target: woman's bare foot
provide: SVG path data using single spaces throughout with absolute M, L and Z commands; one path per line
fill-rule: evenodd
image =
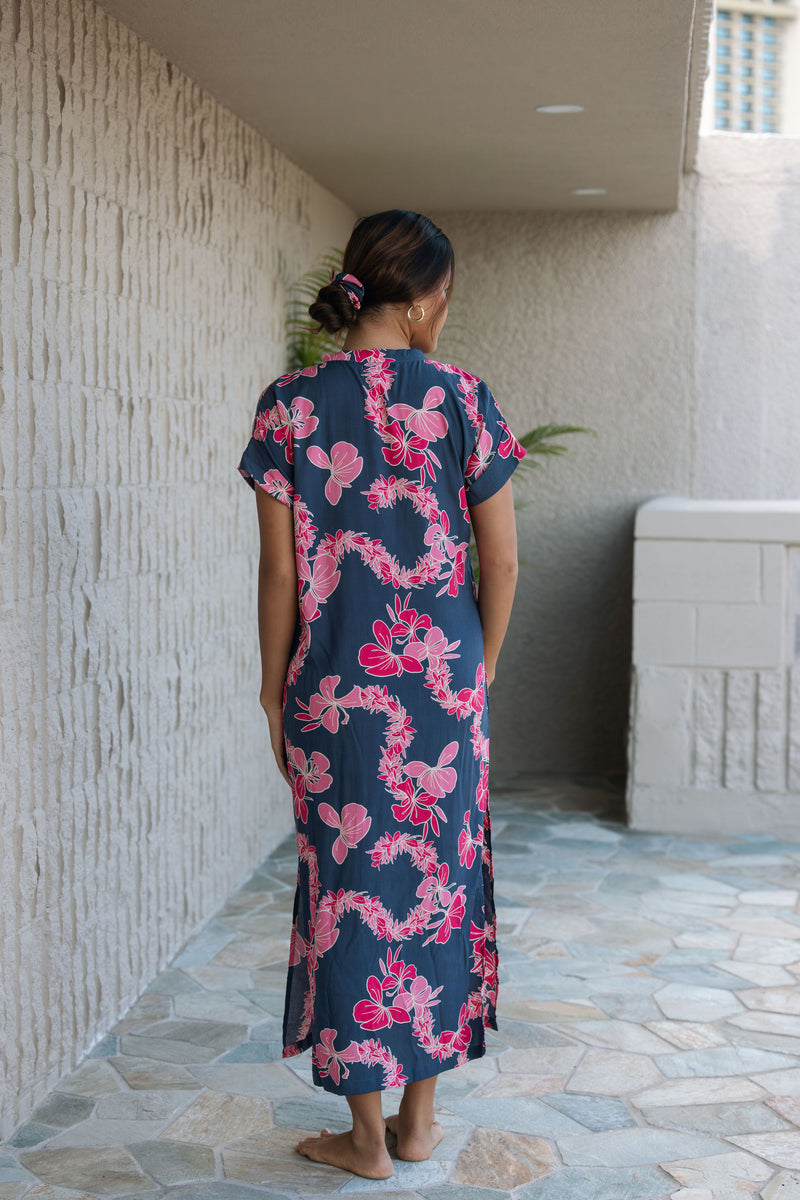
M 404 1120 L 402 1111 L 396 1115 L 385 1117 L 386 1128 L 397 1137 L 397 1157 L 405 1161 L 423 1161 L 429 1158 L 433 1150 L 444 1137 L 442 1126 L 436 1121 L 426 1122 L 422 1125 L 411 1126 Z
M 353 1130 L 338 1134 L 334 1134 L 325 1127 L 318 1136 L 304 1139 L 297 1144 L 296 1151 L 314 1161 L 326 1163 L 369 1179 L 383 1179 L 391 1177 L 393 1173 L 393 1164 L 384 1142 L 378 1143 L 370 1141 L 356 1144 Z

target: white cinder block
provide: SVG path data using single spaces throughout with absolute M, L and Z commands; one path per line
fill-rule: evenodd
M 768 668 L 781 666 L 783 651 L 783 609 L 777 605 L 743 604 L 718 604 L 698 605 L 697 645 L 696 656 L 697 664 L 707 666 Z
M 777 793 L 755 792 L 751 789 L 712 789 L 705 791 L 654 786 L 629 789 L 628 798 L 629 819 L 632 828 L 682 834 L 703 834 L 715 839 L 733 832 L 762 834 L 769 832 L 785 840 L 800 841 L 800 809 L 791 797 Z
M 800 793 L 800 668 L 795 661 L 789 672 L 789 700 L 787 724 L 788 723 L 787 786 L 791 791 Z
M 693 745 L 691 758 L 693 771 L 692 786 L 699 788 L 722 786 L 723 743 L 725 723 L 725 680 L 723 672 L 712 670 L 698 670 L 693 673 L 693 710 L 691 726 Z
M 633 769 L 636 782 L 644 784 L 669 784 L 682 785 L 688 780 L 689 720 L 691 705 L 691 678 L 687 671 L 639 667 L 636 671 L 637 714 L 633 737 Z
M 723 787 L 741 789 L 755 786 L 756 676 L 754 672 L 730 670 L 726 674 Z
M 755 759 L 755 783 L 758 791 L 781 792 L 785 791 L 786 785 L 785 769 L 787 744 L 785 731 L 758 730 L 756 736 Z
M 755 783 L 754 772 L 754 731 L 750 729 L 727 729 L 725 735 L 724 768 L 723 782 L 726 788 L 742 790 L 753 788 Z
M 645 665 L 691 665 L 694 661 L 695 623 L 696 619 L 694 606 L 684 603 L 666 603 L 642 600 L 634 602 L 633 617 L 633 663 Z
M 787 703 L 787 674 L 783 671 L 760 671 L 757 676 L 757 727 L 761 730 L 769 730 L 784 734 L 786 729 Z
M 760 564 L 759 547 L 753 544 L 717 541 L 684 541 L 661 539 L 645 539 L 636 541 L 634 555 L 634 600 L 723 602 L 734 603 L 757 602 L 760 598 Z
M 765 604 L 784 604 L 786 582 L 786 563 L 787 557 L 786 548 L 783 544 L 769 543 L 761 545 L 761 588 L 760 601 Z
M 663 494 L 644 503 L 637 510 L 634 532 L 636 538 L 747 542 L 776 542 L 784 544 L 800 543 L 800 500 L 740 499 L 713 500 Z
M 757 675 L 752 671 L 732 669 L 726 672 L 725 705 L 725 728 L 754 729 L 756 721 L 756 701 Z

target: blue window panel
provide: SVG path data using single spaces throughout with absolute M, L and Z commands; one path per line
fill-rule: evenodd
M 717 50 L 718 56 L 726 58 L 730 56 L 731 50 L 729 46 L 725 45 L 718 45 Z
M 763 26 L 775 26 L 776 23 L 775 18 L 769 17 L 763 17 Z
M 771 80 L 775 79 L 775 69 L 766 66 L 763 70 L 763 76 L 765 80 Z
M 765 120 L 762 124 L 762 131 L 770 133 L 775 132 L 775 125 L 774 121 L 769 121 Z
M 752 14 L 746 14 L 742 13 L 741 16 L 741 21 L 746 24 L 751 24 L 754 22 L 754 18 Z
M 767 31 L 765 31 L 763 37 L 763 42 L 766 44 L 776 44 L 776 38 L 775 34 Z
M 740 107 L 742 112 L 748 113 L 752 112 L 753 108 L 752 103 L 747 101 L 742 102 Z
M 719 63 L 717 66 L 717 75 L 728 75 L 730 72 L 730 65 L 727 63 Z
M 775 94 L 775 89 L 772 85 L 766 84 L 762 88 L 762 94 L 766 97 L 773 97 Z
M 745 42 L 750 42 L 754 40 L 753 30 L 746 29 L 741 31 L 741 40 Z
M 774 115 L 774 105 L 768 101 L 763 104 L 763 111 L 765 115 Z
M 748 131 L 752 130 L 753 126 L 752 120 L 747 119 L 741 121 L 740 128 L 743 131 Z
M 743 48 L 741 52 L 741 57 L 745 60 L 752 60 L 754 56 L 754 51 L 750 48 Z
M 728 111 L 729 105 L 727 98 L 723 97 L 717 97 L 715 105 L 716 110 L 721 111 Z
M 739 93 L 742 95 L 753 95 L 753 88 L 751 84 L 741 84 L 739 88 Z
M 776 56 L 775 51 L 771 50 L 765 50 L 763 54 L 763 58 L 765 62 L 776 62 Z

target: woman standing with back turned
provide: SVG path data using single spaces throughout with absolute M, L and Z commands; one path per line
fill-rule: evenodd
M 343 350 L 273 382 L 259 398 L 252 435 L 238 468 L 256 492 L 260 537 L 258 613 L 262 668 L 261 698 L 278 767 L 292 789 L 299 859 L 283 1032 L 284 1057 L 312 1048 L 314 1083 L 348 1098 L 353 1130 L 300 1141 L 298 1152 L 371 1179 L 392 1175 L 381 1109 L 381 1089 L 406 1085 L 398 1116 L 387 1119 L 402 1160 L 426 1159 L 443 1134 L 433 1115 L 436 1074 L 484 1054 L 484 1027 L 496 1028 L 497 962 L 488 801 L 488 691 L 509 618 L 517 575 L 516 533 L 510 476 L 525 452 L 509 430 L 488 387 L 478 377 L 430 358 L 446 318 L 455 262 L 451 243 L 431 221 L 417 213 L 393 209 L 358 221 L 344 253 L 343 271 L 321 290 L 308 312 L 327 331 L 348 330 Z M 481 562 L 477 597 L 469 555 L 470 522 Z

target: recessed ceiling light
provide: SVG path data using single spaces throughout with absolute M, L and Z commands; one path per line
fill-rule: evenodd
M 576 188 L 570 189 L 570 194 L 579 195 L 603 195 L 607 194 L 607 190 L 604 188 L 596 188 L 589 187 L 585 188 Z
M 535 107 L 537 112 L 551 114 L 558 114 L 575 113 L 584 111 L 583 106 L 564 104 L 556 104 L 552 105 L 544 105 Z

